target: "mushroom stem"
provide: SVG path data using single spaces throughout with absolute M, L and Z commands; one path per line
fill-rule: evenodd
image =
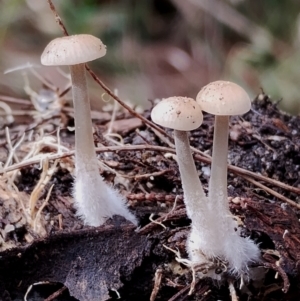
M 72 88 L 74 108 L 75 130 L 75 165 L 78 173 L 81 168 L 88 169 L 90 165 L 92 169 L 95 165 L 95 159 L 96 159 L 94 143 L 92 131 L 92 122 L 90 110 L 90 104 L 87 85 L 85 69 L 85 64 L 70 65 L 70 69 L 72 81 Z
M 227 167 L 228 145 L 229 123 L 229 116 L 216 116 L 215 119 L 212 159 L 211 170 L 211 174 L 209 184 L 209 200 L 215 204 L 222 205 L 227 204 Z M 229 211 L 228 205 L 226 206 Z
M 184 131 L 174 130 L 174 136 L 177 159 L 179 167 L 184 195 L 184 199 L 187 211 L 188 216 L 199 225 L 195 227 L 203 226 L 202 221 L 203 223 L 205 219 L 206 203 L 206 197 L 195 166 L 191 151 L 187 132 Z
M 110 217 L 114 215 L 120 215 L 137 225 L 137 219 L 131 214 L 126 206 L 125 199 L 116 191 L 110 186 L 105 183 L 99 172 L 92 131 L 92 124 L 89 99 L 84 64 L 77 64 L 70 67 L 72 82 L 72 87 L 75 121 L 75 160 L 76 174 L 74 188 L 74 192 L 75 206 L 77 207 L 78 213 L 84 220 L 86 224 L 93 226 L 100 226 Z
M 218 221 L 218 224 L 210 224 L 211 234 L 214 239 L 207 244 L 204 254 L 209 254 L 208 249 L 216 257 L 223 258 L 228 261 L 231 272 L 239 274 L 246 270 L 247 266 L 250 261 L 255 261 L 259 259 L 259 248 L 248 238 L 240 237 L 239 230 L 236 230 L 236 223 L 232 218 L 229 207 L 227 194 L 227 167 L 228 145 L 229 121 L 229 116 L 215 116 L 215 124 L 212 159 L 211 174 L 209 185 L 209 211 L 208 216 L 213 217 Z

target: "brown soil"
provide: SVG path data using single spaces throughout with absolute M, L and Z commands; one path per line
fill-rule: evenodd
M 44 202 L 51 186 L 55 184 L 48 202 L 43 209 L 34 229 L 28 216 L 28 206 L 42 174 L 39 163 L 27 164 L 24 158 L 32 148 L 26 137 L 16 153 L 23 166 L 15 170 L 15 187 L 9 180 L 11 173 L 4 174 L 0 184 L 0 227 L 1 231 L 0 274 L 0 300 L 23 300 L 27 291 L 27 300 L 124 300 L 178 301 L 189 300 L 231 300 L 227 281 L 233 281 L 240 300 L 298 300 L 300 273 L 298 265 L 300 240 L 299 209 L 295 206 L 299 203 L 300 187 L 299 178 L 300 158 L 300 118 L 289 116 L 279 111 L 266 95 L 261 94 L 253 103 L 253 109 L 242 118 L 236 117 L 231 119 L 229 160 L 232 165 L 242 168 L 238 170 L 233 167 L 229 169 L 229 200 L 232 213 L 241 220 L 242 235 L 249 236 L 259 244 L 262 251 L 262 262 L 252 264 L 266 273 L 261 281 L 251 281 L 240 290 L 240 280 L 235 280 L 226 274 L 222 283 L 215 283 L 207 279 L 197 279 L 193 294 L 188 296 L 192 279 L 191 270 L 175 262 L 175 254 L 163 246 L 180 251 L 181 257 L 186 258 L 185 241 L 190 228 L 182 201 L 182 192 L 177 164 L 170 154 L 174 151 L 168 138 L 157 133 L 125 112 L 120 112 L 114 125 L 114 132 L 122 136 L 124 144 L 132 145 L 136 150 L 123 146 L 116 146 L 102 136 L 107 128 L 107 119 L 98 119 L 95 125 L 95 141 L 105 146 L 99 152 L 99 157 L 104 164 L 102 174 L 108 182 L 112 182 L 128 197 L 130 209 L 139 217 L 141 227 L 138 231 L 125 221 L 117 217 L 98 228 L 87 227 L 76 217 L 71 198 L 72 186 L 73 157 L 63 156 L 59 159 L 56 168 L 50 159 L 48 169 L 54 172 L 38 194 L 35 214 Z M 63 129 L 61 133 L 62 145 L 71 150 L 74 143 L 73 133 L 66 128 L 73 122 L 69 114 L 64 111 L 42 122 L 34 127 L 33 141 L 37 141 L 42 127 L 46 136 L 56 137 L 55 130 L 60 123 Z M 198 149 L 210 153 L 212 144 L 213 118 L 206 114 L 203 126 L 191 133 L 191 144 Z M 206 189 L 208 178 L 206 174 L 209 158 L 197 153 L 195 158 L 202 182 Z M 19 140 L 25 130 L 34 126 L 33 125 L 15 124 L 9 128 L 13 146 Z M 0 158 L 5 162 L 9 152 L 7 141 L 4 137 L 0 142 Z M 55 154 L 55 147 L 45 143 L 37 154 Z M 258 178 L 246 171 L 260 173 L 263 177 Z M 149 220 L 150 215 L 165 227 Z M 176 206 L 173 208 L 175 196 L 178 196 Z M 149 120 L 149 111 L 143 114 Z

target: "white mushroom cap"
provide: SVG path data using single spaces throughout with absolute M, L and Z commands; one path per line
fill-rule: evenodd
M 251 107 L 251 101 L 247 93 L 243 88 L 236 84 L 228 81 L 216 81 L 210 83 L 201 89 L 197 96 L 196 101 L 200 106 L 202 110 L 211 114 L 218 115 L 240 115 L 245 113 L 249 111 Z
M 170 97 L 159 102 L 153 109 L 151 113 L 151 117 L 154 122 L 159 125 L 176 130 L 184 131 L 188 131 L 193 130 L 197 128 L 202 124 L 203 118 L 202 112 L 200 107 L 195 100 L 190 98 L 184 97 Z
M 88 62 L 94 60 L 103 56 L 106 54 L 106 47 L 101 40 L 91 35 L 85 34 L 76 35 L 68 36 L 57 38 L 51 41 L 46 47 L 41 57 L 41 64 L 48 66 L 74 65 Z

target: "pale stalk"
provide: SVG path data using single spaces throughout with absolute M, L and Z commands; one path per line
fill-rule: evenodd
M 96 156 L 93 137 L 92 130 L 92 122 L 90 110 L 90 103 L 88 93 L 86 77 L 85 72 L 85 64 L 77 64 L 70 67 L 72 82 L 72 88 L 74 108 L 75 126 L 75 165 L 78 173 L 82 167 L 85 169 L 90 167 L 99 169 L 95 164 Z
M 209 195 L 210 204 L 214 206 L 220 206 L 224 207 L 225 202 L 225 207 L 229 211 L 228 201 L 227 186 L 227 162 L 228 150 L 229 128 L 229 116 L 216 116 L 215 119 L 212 159 L 211 168 L 211 174 L 209 184 Z
M 126 206 L 126 200 L 115 190 L 111 186 L 106 184 L 99 173 L 98 162 L 96 155 L 92 131 L 92 123 L 86 78 L 85 73 L 85 64 L 79 64 L 70 66 L 72 82 L 72 87 L 75 121 L 75 164 L 76 172 L 74 188 L 74 193 L 75 205 L 77 208 L 77 214 L 82 217 L 86 224 L 93 226 L 100 226 L 110 217 L 114 215 L 121 215 L 136 225 L 137 223 L 135 216 L 131 214 Z
M 197 221 L 200 222 L 205 220 L 206 202 L 207 200 L 195 166 L 191 151 L 187 132 L 175 130 L 174 135 L 177 159 L 179 167 L 184 195 L 184 199 L 188 215 L 192 220 L 194 222 L 193 216 L 197 215 Z

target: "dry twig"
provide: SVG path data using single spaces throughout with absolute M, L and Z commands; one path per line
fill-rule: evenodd
M 58 290 L 45 299 L 44 301 L 51 301 L 53 300 L 62 294 L 62 293 L 68 288 L 64 286 Z
M 270 194 L 287 203 L 294 207 L 300 209 L 300 204 L 297 203 L 284 196 L 268 187 L 254 180 L 247 176 L 243 175 L 241 176 L 251 183 L 260 188 L 261 188 Z
M 154 301 L 156 298 L 157 294 L 158 294 L 162 279 L 162 272 L 163 272 L 161 268 L 158 268 L 155 273 L 154 284 L 154 286 L 150 297 L 150 301 Z
M 169 301 L 175 301 L 184 294 L 188 292 L 190 289 L 190 285 L 187 286 L 182 289 L 168 300 Z M 188 296 L 187 294 L 186 296 Z M 182 298 L 181 300 L 183 300 Z

